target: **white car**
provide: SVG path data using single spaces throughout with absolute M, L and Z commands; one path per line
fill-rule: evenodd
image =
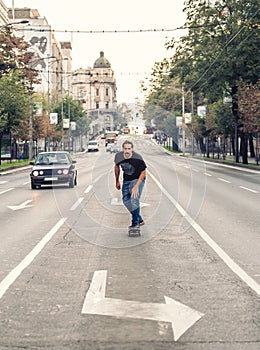
M 88 152 L 95 152 L 99 151 L 99 145 L 98 141 L 91 140 L 93 141 L 89 141 L 88 148 Z

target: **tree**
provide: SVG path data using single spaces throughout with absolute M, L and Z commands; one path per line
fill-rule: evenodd
M 236 1 L 216 0 L 212 6 L 208 0 L 186 0 L 184 10 L 187 16 L 187 20 L 185 26 L 188 30 L 188 34 L 182 37 L 181 41 L 177 43 L 173 39 L 168 43 L 167 47 L 176 50 L 172 58 L 170 77 L 174 77 L 179 76 L 181 81 L 185 83 L 186 88 L 196 92 L 203 92 L 209 103 L 215 102 L 221 99 L 225 90 L 231 91 L 232 99 L 232 114 L 236 132 L 238 127 L 238 85 L 241 78 L 246 82 L 256 83 L 260 72 L 258 49 L 259 51 L 259 36 L 258 25 L 260 16 L 258 8 L 259 4 L 258 0 L 240 0 Z M 238 161 L 238 139 L 236 136 L 236 161 Z M 243 159 L 245 162 L 246 155 Z
M 54 105 L 53 111 L 58 114 L 58 124 L 56 128 L 57 130 L 56 136 L 60 141 L 63 134 L 63 119 L 68 119 L 72 122 L 76 122 L 76 130 L 72 134 L 76 136 L 83 135 L 87 135 L 89 130 L 89 126 L 90 122 L 84 109 L 81 102 L 74 100 L 68 94 L 66 97 L 55 106 Z
M 39 72 L 33 69 L 30 69 L 30 63 L 33 59 L 34 53 L 28 50 L 30 46 L 28 42 L 23 39 L 25 38 L 14 35 L 12 27 L 6 26 L 5 28 L 0 30 L 0 78 L 14 70 L 19 71 L 20 78 L 23 83 L 28 90 L 30 89 L 32 84 L 36 84 L 40 82 L 39 79 Z
M 7 73 L 0 78 L 0 104 L 1 108 L 0 119 L 0 129 L 5 133 L 11 133 L 14 138 L 18 138 L 22 132 L 23 124 L 26 118 L 29 113 L 29 101 L 28 94 L 25 88 L 23 83 L 20 79 L 20 74 L 16 71 L 12 71 Z
M 239 107 L 238 111 L 239 119 L 238 121 L 243 133 L 242 144 L 241 144 L 243 152 L 242 153 L 243 157 L 247 152 L 248 140 L 250 147 L 251 157 L 255 157 L 252 137 L 255 136 L 258 144 L 258 135 L 260 131 L 260 109 L 259 105 L 260 95 L 260 80 L 255 84 L 248 84 L 242 81 L 240 82 L 239 87 L 239 95 L 238 99 L 239 101 L 238 105 Z M 242 162 L 247 162 L 246 157 Z
M 11 133 L 13 139 L 22 138 L 25 140 L 29 137 L 29 120 L 25 120 L 30 116 L 30 102 L 33 91 L 32 86 L 35 84 L 39 83 L 38 72 L 30 68 L 30 62 L 34 54 L 28 51 L 29 45 L 22 37 L 15 36 L 11 27 L 7 26 L 0 30 L 0 103 L 1 107 L 0 116 L 0 127 L 2 132 L 7 133 Z

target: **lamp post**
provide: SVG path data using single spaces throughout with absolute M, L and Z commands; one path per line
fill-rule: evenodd
M 185 136 L 186 138 L 185 131 L 185 101 L 184 90 L 184 86 L 182 83 L 182 133 L 183 149 L 183 156 L 185 156 Z
M 22 21 L 14 22 L 7 23 L 5 24 L 0 26 L 0 29 L 7 28 L 7 27 L 11 27 L 12 25 L 27 24 L 30 22 L 27 20 L 20 20 Z
M 30 91 L 29 104 L 30 108 L 29 125 L 29 148 L 28 153 L 29 159 L 30 161 L 33 157 L 33 103 L 32 99 L 33 89 L 32 84 L 31 82 Z M 48 66 L 47 79 L 47 85 L 48 93 L 47 91 L 48 97 L 47 95 L 48 101 L 48 116 L 49 118 L 50 110 L 50 81 L 49 68 Z M 54 56 L 45 56 L 47 57 L 42 57 L 37 60 L 31 62 L 30 67 L 32 69 L 40 61 L 44 59 L 56 59 L 58 62 L 58 59 Z

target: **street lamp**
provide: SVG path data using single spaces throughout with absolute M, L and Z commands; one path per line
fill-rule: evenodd
M 22 21 L 8 23 L 4 25 L 2 25 L 1 24 L 0 29 L 11 27 L 12 25 L 27 24 L 30 22 L 27 20 L 20 20 Z
M 182 135 L 183 151 L 183 156 L 185 156 L 185 137 L 186 139 L 185 130 L 185 103 L 184 86 L 182 83 Z
M 31 83 L 30 96 L 30 103 L 29 101 L 30 107 L 29 126 L 29 160 L 31 160 L 33 155 L 33 111 L 32 91 L 32 85 Z M 54 56 L 45 56 L 47 57 L 42 57 L 36 60 L 31 62 L 30 66 L 31 70 L 37 63 L 38 62 L 44 59 L 58 59 Z M 48 115 L 49 117 L 50 107 L 50 98 L 49 83 L 50 85 L 49 76 L 49 66 L 48 68 L 48 76 L 47 80 L 48 88 Z

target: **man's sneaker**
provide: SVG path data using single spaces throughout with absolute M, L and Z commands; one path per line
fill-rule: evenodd
M 139 222 L 139 226 L 143 226 L 145 224 L 143 220 Z
M 136 225 L 132 225 L 127 228 L 131 229 L 137 229 L 141 226 L 138 224 Z

